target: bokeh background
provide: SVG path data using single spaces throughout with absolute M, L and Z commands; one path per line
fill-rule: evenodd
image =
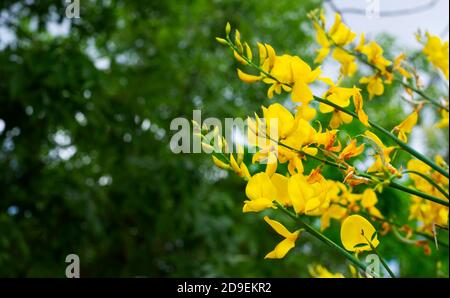
M 0 276 L 13 277 L 64 276 L 66 255 L 73 253 L 80 255 L 82 276 L 219 277 L 308 277 L 307 264 L 320 263 L 335 271 L 347 272 L 347 264 L 342 257 L 307 235 L 301 237 L 296 248 L 285 259 L 277 261 L 262 259 L 280 240 L 261 219 L 263 214 L 241 214 L 245 185 L 239 178 L 214 168 L 210 156 L 199 154 L 173 154 L 169 148 L 171 119 L 178 117 L 192 118 L 192 109 L 201 109 L 204 117 L 244 117 L 269 103 L 263 86 L 242 84 L 236 77 L 235 69 L 237 65 L 229 51 L 214 40 L 214 36 L 222 36 L 227 21 L 240 30 L 246 41 L 267 41 L 279 52 L 299 55 L 312 64 L 316 45 L 311 24 L 305 15 L 312 9 L 324 6 L 330 21 L 335 10 L 343 9 L 344 18 L 357 33 L 365 31 L 380 41 L 390 58 L 402 51 L 415 56 L 416 64 L 435 75 L 425 75 L 428 91 L 433 94 L 446 87 L 436 83 L 440 78 L 418 54 L 420 47 L 412 36 L 418 28 L 448 37 L 448 1 L 399 1 L 402 5 L 380 0 L 381 11 L 420 7 L 417 11 L 371 19 L 360 13 L 365 10 L 365 1 L 322 1 L 316 0 L 288 1 L 255 0 L 129 1 L 114 0 L 94 1 L 81 0 L 80 19 L 65 18 L 65 0 L 17 1 L 2 0 L 0 4 Z M 407 246 L 387 236 L 380 249 L 394 270 L 405 276 L 448 275 L 448 251 L 436 251 L 430 256 L 425 256 L 422 249 Z M 384 96 L 366 105 L 371 118 L 386 127 L 394 127 L 411 109 L 397 97 L 401 90 L 393 85 Z M 448 133 L 431 128 L 437 116 L 429 110 L 411 139 L 418 149 L 430 155 L 440 153 L 448 160 Z M 380 208 L 386 215 L 393 215 L 406 223 L 409 198 L 388 189 L 380 198 Z M 326 234 L 338 242 L 339 224 L 334 222 Z M 323 68 L 332 76 L 337 76 L 337 66 L 330 62 Z M 351 133 L 358 125 L 351 125 L 345 128 Z M 406 162 L 405 157 L 400 156 L 398 163 Z M 331 169 L 326 175 L 337 176 Z

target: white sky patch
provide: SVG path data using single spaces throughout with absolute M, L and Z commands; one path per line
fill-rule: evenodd
M 76 152 L 77 151 L 76 146 L 72 145 L 71 146 L 65 147 L 57 147 L 51 150 L 50 149 L 49 156 L 50 158 L 55 159 L 59 159 L 65 161 L 69 160 L 72 156 L 73 157 Z
M 104 186 L 111 185 L 113 181 L 112 177 L 109 175 L 104 175 L 99 178 L 98 183 L 100 186 Z
M 395 276 L 399 276 L 400 274 L 400 265 L 398 261 L 394 259 L 395 260 L 391 260 L 387 261 L 387 264 L 388 266 L 394 274 Z M 387 277 L 389 276 L 388 272 L 385 271 L 385 275 Z M 382 268 L 385 270 L 384 267 Z
M 53 139 L 56 144 L 60 146 L 67 146 L 71 144 L 71 138 L 68 132 L 63 130 L 59 130 L 53 135 Z
M 420 48 L 420 44 L 416 40 L 414 34 L 417 30 L 428 31 L 432 34 L 437 35 L 444 33 L 441 37 L 448 41 L 449 36 L 448 29 L 449 17 L 448 13 L 449 7 L 449 1 L 438 1 L 435 5 L 429 9 L 407 15 L 389 16 L 381 16 L 378 18 L 370 18 L 364 15 L 345 13 L 343 15 L 345 21 L 355 32 L 359 34 L 363 32 L 367 33 L 366 38 L 371 39 L 378 34 L 386 32 L 395 37 L 399 45 L 411 48 Z M 420 7 L 430 3 L 430 0 L 398 0 L 394 1 L 388 0 L 378 0 L 380 12 L 389 12 Z M 345 8 L 356 8 L 365 11 L 367 2 L 359 0 L 334 0 L 333 3 L 341 10 L 345 12 Z M 330 8 L 329 4 L 325 4 L 328 26 L 331 26 L 334 19 L 334 11 Z
M 87 119 L 83 113 L 81 112 L 76 112 L 75 114 L 75 118 L 78 123 L 82 126 L 86 126 L 87 124 Z
M 69 35 L 71 27 L 71 23 L 69 19 L 68 18 L 64 18 L 62 22 L 60 23 L 52 21 L 47 22 L 46 25 L 47 32 L 52 36 L 57 37 L 66 37 Z
M 142 121 L 141 128 L 144 132 L 145 131 L 149 130 L 151 126 L 151 123 L 149 119 L 145 119 Z
M 0 134 L 2 134 L 5 128 L 5 124 L 4 120 L 0 119 Z
M 87 55 L 90 57 L 94 64 L 97 69 L 102 70 L 106 70 L 110 68 L 110 62 L 111 64 L 110 58 L 102 56 L 98 50 L 95 45 L 95 41 L 93 38 L 89 39 L 88 44 L 86 51 Z

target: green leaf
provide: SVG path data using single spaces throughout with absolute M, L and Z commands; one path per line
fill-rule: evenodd
M 355 247 L 352 248 L 359 248 L 364 247 L 369 245 L 366 243 L 359 243 L 353 246 Z
M 377 236 L 377 231 L 374 231 L 374 232 L 371 237 L 370 239 L 371 243 Z

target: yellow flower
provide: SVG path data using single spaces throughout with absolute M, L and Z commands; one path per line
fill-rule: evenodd
M 328 55 L 330 51 L 331 44 L 326 35 L 326 33 L 322 27 L 316 22 L 315 21 L 313 25 L 316 30 L 316 39 L 318 43 L 322 46 L 322 48 L 317 50 L 317 55 L 314 61 L 314 63 L 321 63 Z
M 284 139 L 294 132 L 298 124 L 291 112 L 285 108 L 285 107 L 278 103 L 273 103 L 268 108 L 262 107 L 264 119 L 265 119 L 267 127 L 267 131 L 270 136 L 271 129 L 270 124 L 276 124 L 278 129 L 278 139 Z
M 345 249 L 349 251 L 354 251 L 358 252 L 363 251 L 371 251 L 372 249 L 369 243 L 376 248 L 379 243 L 375 229 L 371 223 L 363 217 L 359 215 L 352 215 L 347 217 L 342 224 L 340 234 L 342 243 Z
M 381 213 L 375 206 L 378 201 L 376 194 L 374 190 L 370 188 L 367 188 L 363 193 L 362 195 L 361 204 L 367 211 L 368 209 L 369 214 L 376 217 L 383 218 L 382 214 Z
M 238 163 L 234 157 L 233 154 L 230 154 L 230 163 L 231 167 L 235 173 L 239 176 L 245 178 L 243 179 L 248 180 L 250 179 L 250 175 L 247 166 L 241 160 L 239 165 Z
M 412 77 L 412 75 L 406 70 L 401 65 L 404 59 L 405 61 L 406 57 L 404 53 L 402 53 L 394 59 L 393 69 L 399 72 L 403 77 L 408 78 Z
M 316 41 L 323 47 L 317 51 L 317 56 L 313 63 L 320 63 L 327 57 L 330 52 L 330 49 L 334 44 L 338 46 L 345 46 L 352 42 L 356 36 L 342 21 L 340 14 L 335 14 L 335 21 L 328 33 L 329 37 L 325 31 L 325 25 L 321 26 L 317 21 L 313 24 L 316 31 Z M 333 58 L 341 64 L 340 72 L 345 76 L 352 76 L 356 71 L 358 66 L 355 62 L 355 57 L 352 55 L 339 48 L 333 49 Z M 323 23 L 325 23 L 323 17 L 322 19 Z
M 385 75 L 387 70 L 386 69 L 387 66 L 391 65 L 390 61 L 383 57 L 383 52 L 384 52 L 381 46 L 379 45 L 374 41 L 373 41 L 366 45 L 360 45 L 355 49 L 361 52 L 362 54 L 366 55 L 368 62 L 377 67 L 377 69 L 382 73 L 380 74 Z
M 340 273 L 331 273 L 328 269 L 323 266 L 319 265 L 314 265 L 316 266 L 309 266 L 308 269 L 309 272 L 312 277 L 317 278 L 344 278 L 344 275 Z
M 316 215 L 318 212 L 321 205 L 325 202 L 328 186 L 325 179 L 320 175 L 318 180 L 315 176 L 314 179 L 319 181 L 312 181 L 308 179 L 310 177 L 306 177 L 301 174 L 297 174 L 290 177 L 288 183 L 288 190 L 291 201 L 294 208 L 294 211 L 298 214 Z
M 325 95 L 325 98 L 331 102 L 341 107 L 347 107 L 350 103 L 350 99 L 354 94 L 354 88 L 347 88 L 335 86 L 331 86 Z M 324 113 L 328 113 L 333 112 L 333 115 L 330 121 L 330 127 L 335 128 L 339 127 L 343 123 L 349 123 L 353 120 L 352 116 L 338 110 L 330 106 L 320 102 L 319 107 L 320 112 Z
M 414 196 L 412 196 L 413 204 L 410 205 L 410 213 L 409 218 L 417 220 L 422 223 L 420 230 L 432 235 L 434 234 L 434 228 L 435 224 L 444 226 L 448 225 L 448 207 Z M 429 177 L 437 184 L 441 186 L 441 188 L 448 190 L 449 183 L 447 178 L 433 170 L 427 165 L 420 160 L 412 159 L 407 164 L 407 169 L 413 171 L 421 173 Z M 414 183 L 415 188 L 420 191 L 445 200 L 447 199 L 439 190 L 425 179 L 418 175 L 414 174 L 410 174 L 409 177 Z M 437 164 L 442 164 L 442 156 L 436 156 L 435 160 Z
M 265 215 L 264 219 L 277 233 L 285 238 L 285 239 L 276 246 L 273 251 L 269 252 L 265 257 L 265 259 L 282 259 L 291 249 L 295 247 L 295 243 L 299 236 L 301 230 L 298 230 L 292 233 L 279 222 L 271 219 Z
M 354 92 L 353 97 L 353 101 L 355 108 L 355 112 L 357 113 L 358 117 L 359 120 L 366 126 L 370 126 L 369 123 L 368 115 L 364 112 L 363 107 L 363 99 L 359 88 L 356 88 L 354 85 L 353 89 Z
M 258 173 L 251 177 L 248 182 L 245 191 L 247 197 L 251 200 L 246 200 L 243 208 L 243 212 L 258 212 L 263 210 L 269 208 L 273 207 L 273 201 L 277 196 L 277 190 L 275 186 L 272 182 L 269 177 L 266 173 Z
M 443 109 L 441 112 L 441 116 L 442 118 L 437 124 L 436 122 L 436 127 L 439 128 L 445 128 L 449 127 L 449 112 Z
M 337 13 L 336 12 L 334 23 L 330 29 L 329 34 L 332 40 L 336 45 L 341 46 L 345 46 L 349 44 L 353 41 L 356 36 L 356 34 L 350 30 L 350 28 L 345 25 L 342 21 L 342 17 Z
M 379 96 L 383 94 L 384 92 L 384 87 L 382 78 L 377 74 L 374 75 L 369 77 L 362 77 L 359 81 L 359 83 L 363 84 L 367 84 L 367 90 L 369 94 L 369 99 L 371 99 L 375 96 Z
M 335 181 L 327 180 L 328 184 L 328 189 L 326 197 L 326 202 L 324 205 L 325 209 L 321 215 L 320 223 L 321 221 L 321 231 L 322 231 L 329 227 L 330 223 L 330 219 L 340 220 L 347 215 L 347 209 L 339 204 L 341 203 L 346 204 L 345 196 L 345 192 L 347 192 L 346 186 L 340 182 Z
M 265 83 L 272 84 L 268 91 L 268 97 L 273 98 L 273 92 L 280 94 L 282 89 L 288 92 L 292 91 L 291 95 L 293 102 L 300 102 L 306 105 L 313 99 L 312 91 L 308 85 L 317 79 L 320 74 L 320 67 L 312 70 L 311 67 L 298 56 L 283 55 L 281 56 L 276 56 L 273 68 L 270 71 L 270 75 L 277 79 L 267 78 L 263 79 Z M 291 89 L 288 85 L 293 87 Z
M 423 50 L 424 53 L 428 59 L 433 65 L 441 70 L 444 74 L 447 80 L 449 79 L 449 41 L 444 42 L 437 36 L 433 36 L 427 32 L 427 42 Z
M 341 145 L 338 139 L 338 145 L 334 145 L 337 138 L 337 134 L 338 130 L 334 129 L 332 130 L 327 130 L 324 132 L 319 131 L 315 136 L 315 140 L 314 142 L 324 147 L 325 150 L 335 152 L 339 152 L 341 149 Z
M 411 132 L 413 128 L 417 123 L 418 119 L 418 113 L 420 110 L 420 106 L 419 108 L 414 110 L 407 118 L 394 128 L 395 131 L 398 131 L 398 138 L 402 141 L 406 143 L 407 142 L 407 138 L 406 133 L 411 133 Z
M 342 75 L 351 77 L 357 71 L 358 67 L 358 66 L 355 61 L 356 60 L 355 56 L 354 56 L 339 48 L 337 48 L 333 50 L 333 52 L 332 57 L 337 61 L 340 63 L 341 67 L 340 66 L 340 71 Z
M 356 144 L 356 140 L 351 140 L 349 144 L 343 149 L 339 156 L 339 159 L 345 160 L 359 155 L 364 151 L 364 144 L 361 144 L 361 145 L 357 147 Z
M 394 173 L 398 171 L 390 164 L 391 158 L 390 160 L 390 155 L 395 148 L 394 146 L 386 147 L 378 137 L 377 135 L 367 130 L 364 134 L 368 138 L 376 145 L 377 152 L 374 156 L 376 161 L 369 167 L 368 172 L 377 172 L 382 171 L 383 168 L 387 168 L 390 172 Z
M 290 206 L 292 205 L 291 200 L 289 196 L 288 189 L 288 178 L 280 174 L 276 173 L 274 173 L 271 178 L 271 181 L 276 188 L 277 189 L 277 193 L 276 200 L 280 203 L 285 206 Z

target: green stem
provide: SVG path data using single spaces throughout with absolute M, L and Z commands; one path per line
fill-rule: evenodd
M 395 182 L 391 181 L 389 184 L 390 187 L 415 195 L 434 202 L 445 206 L 449 207 L 449 202 L 441 199 L 437 197 L 421 192 L 411 188 L 406 187 Z
M 298 224 L 312 235 L 329 246 L 333 248 L 350 261 L 365 272 L 366 272 L 367 266 L 344 249 L 338 245 L 308 224 L 303 221 L 296 215 L 277 202 L 275 201 L 276 206 L 290 217 L 295 220 Z
M 446 197 L 449 198 L 449 194 L 440 186 L 431 179 L 431 178 L 424 174 L 413 170 L 406 170 L 402 172 L 405 173 L 414 174 L 419 176 L 424 179 L 428 182 Z
M 395 278 L 395 275 L 391 270 L 383 258 L 370 241 L 363 235 L 365 239 L 366 239 L 370 246 L 372 250 L 379 258 L 382 264 L 392 278 Z
M 372 127 L 381 132 L 390 138 L 396 143 L 403 149 L 435 170 L 447 178 L 449 178 L 449 173 L 440 167 L 423 155 L 405 143 L 400 140 L 393 134 L 377 124 L 369 120 L 369 123 Z M 314 95 L 314 100 L 324 104 L 328 105 L 357 119 L 358 119 L 357 114 L 353 112 L 339 106 L 335 104 L 328 100 L 315 96 Z
M 439 108 L 441 108 L 447 111 L 449 111 L 449 108 L 444 106 L 441 104 L 435 101 L 427 95 L 422 91 L 416 88 L 411 86 L 411 85 L 406 83 L 399 79 L 395 78 L 394 81 L 398 82 L 398 83 L 407 88 L 410 89 L 425 99 L 430 103 L 435 106 Z

